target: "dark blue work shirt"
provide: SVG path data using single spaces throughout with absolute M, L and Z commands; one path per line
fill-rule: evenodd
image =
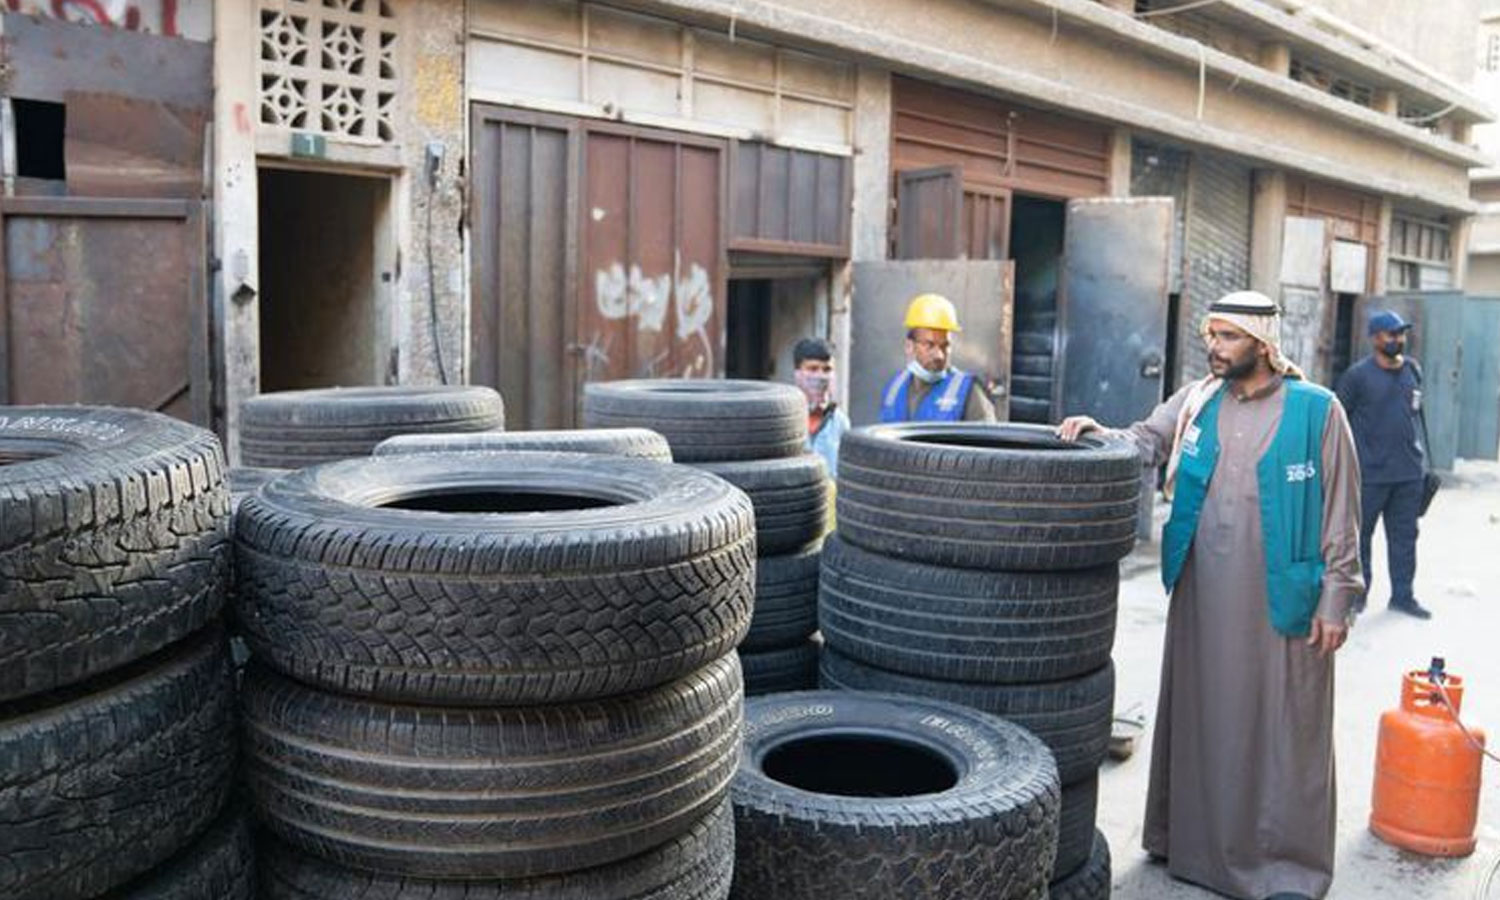
M 1409 358 L 1398 371 L 1381 368 L 1371 356 L 1367 356 L 1344 372 L 1337 381 L 1336 392 L 1347 413 L 1359 459 L 1362 481 L 1366 483 L 1390 483 L 1420 479 L 1424 473 L 1424 449 L 1420 416 L 1422 397 L 1420 368 Z

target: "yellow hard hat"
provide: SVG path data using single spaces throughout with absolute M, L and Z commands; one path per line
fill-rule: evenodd
M 906 314 L 904 326 L 906 329 L 923 328 L 953 332 L 961 331 L 954 305 L 944 296 L 934 293 L 926 293 L 917 296 L 910 302 Z

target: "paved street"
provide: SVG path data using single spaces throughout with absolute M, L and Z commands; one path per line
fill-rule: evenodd
M 1384 546 L 1376 544 L 1376 578 L 1369 612 L 1357 623 L 1339 663 L 1337 741 L 1339 796 L 1338 863 L 1330 900 L 1471 900 L 1500 900 L 1500 891 L 1484 899 L 1475 895 L 1482 876 L 1500 855 L 1500 764 L 1486 761 L 1480 815 L 1480 847 L 1470 859 L 1434 860 L 1395 850 L 1367 832 L 1378 720 L 1381 712 L 1398 704 L 1401 672 L 1426 665 L 1432 655 L 1446 656 L 1450 670 L 1469 679 L 1463 712 L 1466 721 L 1489 727 L 1492 746 L 1500 746 L 1500 465 L 1463 463 L 1424 521 L 1419 546 L 1417 597 L 1434 611 L 1434 619 L 1425 623 L 1385 611 Z M 1141 564 L 1143 554 L 1156 552 L 1155 546 L 1139 550 L 1122 585 L 1119 632 L 1115 652 L 1118 675 L 1117 711 L 1124 712 L 1137 704 L 1148 715 L 1147 732 L 1130 761 L 1106 764 L 1102 777 L 1099 821 L 1114 854 L 1114 897 L 1118 900 L 1193 900 L 1216 897 L 1213 893 L 1170 880 L 1163 867 L 1149 863 L 1139 846 L 1166 605 L 1156 569 Z

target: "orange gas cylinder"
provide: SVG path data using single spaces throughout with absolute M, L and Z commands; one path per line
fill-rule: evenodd
M 1404 676 L 1400 708 L 1383 713 L 1380 724 L 1370 827 L 1374 834 L 1393 845 L 1424 854 L 1439 856 L 1467 856 L 1475 850 L 1484 732 L 1470 726 L 1466 732 L 1457 719 L 1463 696 L 1463 679 L 1444 673 L 1442 659 L 1434 659 L 1431 670 L 1409 672 Z

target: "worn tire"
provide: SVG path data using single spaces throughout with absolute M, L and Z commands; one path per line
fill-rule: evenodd
M 204 627 L 222 613 L 229 579 L 229 494 L 221 445 L 212 433 L 166 416 L 135 410 L 80 407 L 0 407 L 0 524 L 0 701 L 30 696 L 73 684 L 140 659 Z
M 1072 874 L 1051 884 L 1049 888 L 1049 900 L 1109 900 L 1111 893 L 1111 862 L 1110 851 L 1105 835 L 1096 831 L 1094 835 L 1091 853 L 1086 863 Z
M 372 455 L 378 456 L 445 451 L 504 451 L 527 450 L 553 452 L 578 452 L 649 459 L 669 463 L 673 461 L 670 448 L 662 435 L 644 428 L 619 428 L 508 432 L 486 432 L 400 435 L 384 440 L 374 448 Z
M 1097 669 L 1109 663 L 1115 632 L 1119 576 L 1117 565 L 1051 573 L 995 572 L 912 563 L 863 551 L 834 535 L 825 542 L 819 591 L 819 622 L 826 642 L 844 655 L 881 669 L 927 678 L 988 683 L 1025 683 L 1065 679 Z
M 794 457 L 736 462 L 701 463 L 694 466 L 719 477 L 745 492 L 751 500 L 755 514 L 758 553 L 763 556 L 795 552 L 822 538 L 829 530 L 829 496 L 827 470 L 821 458 L 815 454 L 802 454 Z
M 271 837 L 261 841 L 262 900 L 332 900 L 349 897 L 364 900 L 726 900 L 729 891 L 734 853 L 732 810 L 727 797 L 682 835 L 644 853 L 611 864 L 536 878 L 499 881 L 444 881 L 372 873 L 331 863 L 293 848 Z
M 8 704 L 0 721 L 0 896 L 13 900 L 94 898 L 126 883 L 177 853 L 216 817 L 229 792 L 235 748 L 231 670 L 224 634 L 214 628 L 107 675 L 48 696 Z
M 1091 434 L 1074 443 L 1062 442 L 1048 426 L 976 423 L 905 423 L 867 427 L 845 435 L 841 447 L 837 514 L 840 533 L 851 544 L 891 557 L 965 568 L 1032 571 L 1088 568 L 1118 561 L 1130 552 L 1135 542 L 1141 462 L 1133 442 L 1115 433 Z
M 206 832 L 161 866 L 101 900 L 252 900 L 255 894 L 253 849 L 249 824 L 242 809 L 232 808 L 225 811 Z
M 830 898 L 942 898 L 946 900 L 1043 900 L 1054 859 L 1059 798 L 1056 770 L 1043 744 L 1021 729 L 974 710 L 912 698 L 817 691 L 754 698 L 747 702 L 744 756 L 733 786 L 737 851 L 733 897 L 743 900 L 826 900 Z
M 741 492 L 704 472 L 650 461 L 586 455 L 513 452 L 415 455 L 354 460 L 303 470 L 269 484 L 243 503 L 236 517 L 237 614 L 254 656 L 301 681 L 339 691 L 393 700 L 468 705 L 549 703 L 630 692 L 669 682 L 724 656 L 742 640 L 753 610 L 755 548 L 751 505 Z M 612 504 L 596 508 L 514 513 L 442 512 L 369 505 L 371 498 L 461 508 L 467 497 L 488 501 L 508 494 Z
M 1115 678 L 1112 664 L 1078 678 L 1037 684 L 991 685 L 925 679 L 888 672 L 855 661 L 826 646 L 820 658 L 820 682 L 823 687 L 840 690 L 894 693 L 965 705 L 1005 719 L 1029 730 L 1045 742 L 1056 759 L 1061 784 L 1072 784 L 1095 773 L 1107 754 L 1112 725 Z
M 243 693 L 248 781 L 261 821 L 290 843 L 338 864 L 394 875 L 427 878 L 525 878 L 603 865 L 645 852 L 690 830 L 725 794 L 737 762 L 742 719 L 742 681 L 738 661 L 733 654 L 663 687 L 618 697 L 549 706 L 470 709 L 389 704 L 315 691 L 260 667 L 247 672 Z
M 644 427 L 662 433 L 669 445 L 677 462 L 704 462 L 766 459 L 804 454 L 807 435 L 807 413 L 805 397 L 794 386 L 761 381 L 709 379 L 643 379 L 586 384 L 583 405 L 583 418 L 586 428 Z
M 1010 413 L 1013 421 L 1019 423 L 1045 424 L 1051 420 L 1051 401 L 1047 399 L 1026 397 L 1018 394 L 1012 394 L 1009 403 Z
M 1095 841 L 1099 780 L 1097 772 L 1071 784 L 1063 784 L 1059 820 L 1058 852 L 1051 877 L 1053 881 L 1060 880 L 1080 869 L 1090 858 Z
M 747 696 L 817 689 L 819 680 L 819 668 L 820 644 L 811 640 L 806 640 L 792 647 L 755 652 L 740 652 Z
M 503 404 L 499 394 L 487 386 L 390 386 L 335 388 L 273 392 L 249 398 L 241 404 L 240 452 L 242 465 L 277 468 L 299 468 L 330 461 L 368 455 L 385 438 L 407 433 L 489 431 L 504 428 Z
M 244 467 L 232 467 L 228 474 L 228 483 L 231 499 L 231 510 L 236 511 L 245 497 L 253 493 L 266 483 L 292 470 L 276 468 Z
M 761 557 L 757 560 L 755 606 L 748 632 L 739 647 L 742 653 L 747 651 L 755 653 L 798 645 L 818 629 L 818 600 L 822 544 L 818 542 L 796 553 Z

